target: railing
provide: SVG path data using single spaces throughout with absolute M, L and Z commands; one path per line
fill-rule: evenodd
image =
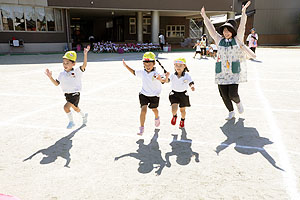
M 202 34 L 202 28 L 199 27 L 196 22 L 192 19 L 190 19 L 190 29 L 189 27 L 190 31 L 190 38 L 195 39 L 200 38 Z

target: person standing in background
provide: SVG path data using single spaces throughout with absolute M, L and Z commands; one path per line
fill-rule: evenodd
M 161 32 L 159 35 L 159 43 L 162 51 L 163 51 L 163 47 L 165 44 L 165 39 L 163 34 Z
M 250 33 L 247 38 L 247 40 L 246 40 L 248 45 L 251 50 L 255 53 L 256 48 L 258 45 L 257 43 L 258 39 L 258 35 L 253 27 L 250 31 Z

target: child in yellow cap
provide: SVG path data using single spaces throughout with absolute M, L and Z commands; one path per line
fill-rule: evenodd
M 134 75 L 142 79 L 142 88 L 140 94 L 139 92 L 139 97 L 141 109 L 140 118 L 140 125 L 138 135 L 142 135 L 144 132 L 144 126 L 146 115 L 147 110 L 147 106 L 152 110 L 155 116 L 155 125 L 157 128 L 160 124 L 159 112 L 157 108 L 158 108 L 159 104 L 159 96 L 161 92 L 161 84 L 163 81 L 160 74 L 156 71 L 155 64 L 155 62 L 156 58 L 154 53 L 152 52 L 147 52 L 143 55 L 143 59 L 144 69 L 140 70 L 135 70 L 131 68 L 125 63 L 124 58 L 123 61 L 123 65 Z
M 174 63 L 175 73 L 171 74 L 169 79 L 169 72 L 167 73 L 166 78 L 166 82 L 171 82 L 171 88 L 172 90 L 169 95 L 169 99 L 172 107 L 172 112 L 173 116 L 171 122 L 172 125 L 176 125 L 178 105 L 179 106 L 181 114 L 181 120 L 179 126 L 180 128 L 184 128 L 184 124 L 186 113 L 185 107 L 191 107 L 187 90 L 189 86 L 193 92 L 195 90 L 194 83 L 191 77 L 187 72 L 189 72 L 189 71 L 186 65 L 186 59 L 184 58 L 179 58 L 174 60 Z
M 83 117 L 83 124 L 87 124 L 87 118 L 88 114 L 82 112 L 78 106 L 80 97 L 80 94 L 82 87 L 81 79 L 84 71 L 85 71 L 87 64 L 87 56 L 89 49 L 90 51 L 90 46 L 87 46 L 87 48 L 84 48 L 84 60 L 83 65 L 79 67 L 74 69 L 76 62 L 77 55 L 75 51 L 69 51 L 64 54 L 63 59 L 63 63 L 64 71 L 60 73 L 57 79 L 53 79 L 51 70 L 47 69 L 45 73 L 49 78 L 54 85 L 56 86 L 60 85 L 62 89 L 65 96 L 67 102 L 64 106 L 64 110 L 67 114 L 69 121 L 67 128 L 70 129 L 75 126 L 72 115 L 71 108 L 72 108 Z

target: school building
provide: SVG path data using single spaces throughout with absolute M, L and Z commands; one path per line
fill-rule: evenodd
M 67 45 L 70 49 L 78 44 L 85 44 L 89 42 L 89 36 L 94 36 L 96 41 L 110 41 L 118 43 L 139 42 L 147 42 L 158 43 L 158 34 L 163 33 L 168 44 L 177 44 L 184 43 L 185 39 L 190 38 L 199 38 L 205 31 L 199 11 L 204 4 L 208 16 L 216 16 L 216 26 L 222 24 L 226 19 L 223 20 L 222 16 L 226 16 L 225 18 L 237 16 L 240 12 L 242 4 L 247 1 L 235 0 L 217 0 L 213 1 L 209 0 L 180 0 L 154 0 L 150 1 L 142 0 L 126 0 L 122 1 L 116 0 L 63 0 L 0 0 L 0 53 L 15 52 L 41 52 L 62 51 Z M 259 34 L 260 44 L 296 44 L 297 39 L 299 32 L 296 27 L 295 18 L 299 13 L 300 4 L 298 0 L 285 0 L 283 6 L 280 0 L 253 1 L 247 13 L 249 18 L 247 25 L 247 32 L 254 26 Z M 20 41 L 21 48 L 15 48 L 12 42 L 12 37 Z
M 253 27 L 255 28 L 259 35 L 259 45 L 300 45 L 300 1 L 298 0 L 252 0 L 251 3 L 250 9 L 248 9 L 248 13 L 255 13 L 248 16 L 248 21 L 246 31 Z M 246 0 L 235 0 L 234 9 L 237 16 L 241 11 L 241 5 L 246 3 Z M 246 33 L 249 34 L 249 32 Z

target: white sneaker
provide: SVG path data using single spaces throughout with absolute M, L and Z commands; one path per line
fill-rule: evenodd
M 83 118 L 83 124 L 86 125 L 87 123 L 88 112 L 87 114 L 86 112 Z
M 242 103 L 241 102 L 237 104 L 236 105 L 239 113 L 241 114 L 245 111 L 244 110 Z
M 230 120 L 235 117 L 235 113 L 236 112 L 232 111 L 230 113 L 229 111 L 228 117 L 224 118 L 227 120 Z
M 73 121 L 70 121 L 68 125 L 67 124 L 67 129 L 70 129 L 74 127 L 75 125 Z

